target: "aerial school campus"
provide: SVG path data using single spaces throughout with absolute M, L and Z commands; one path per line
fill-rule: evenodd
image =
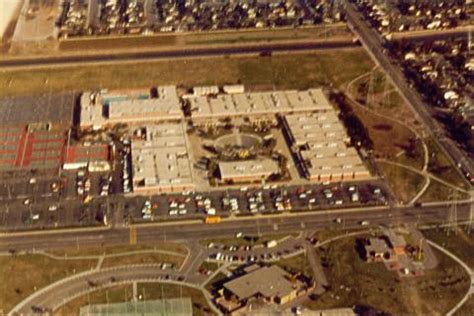
M 246 314 L 366 315 L 370 314 L 419 315 L 469 315 L 472 308 L 472 121 L 471 112 L 472 64 L 470 32 L 472 5 L 447 2 L 435 7 L 424 1 L 75 1 L 31 0 L 12 3 L 11 17 L 2 29 L 2 53 L 0 61 L 0 135 L 0 224 L 1 270 L 0 309 L 5 314 L 105 315 L 110 313 L 175 315 Z

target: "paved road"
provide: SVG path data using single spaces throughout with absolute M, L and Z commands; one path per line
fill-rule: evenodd
M 63 66 L 78 64 L 105 62 L 116 62 L 139 61 L 173 58 L 207 57 L 214 56 L 230 55 L 253 54 L 270 51 L 275 52 L 296 51 L 300 51 L 320 49 L 333 49 L 338 48 L 353 47 L 357 45 L 350 39 L 342 39 L 332 40 L 323 41 L 319 40 L 281 43 L 261 43 L 237 45 L 222 45 L 218 47 L 189 47 L 143 52 L 124 52 L 119 54 L 115 53 L 103 52 L 92 55 L 69 56 L 65 55 L 61 56 L 15 58 L 0 60 L 0 68 L 7 69 L 26 67 Z M 466 37 L 467 33 L 465 29 L 447 30 L 443 33 L 433 32 L 411 32 L 395 33 L 394 40 L 414 41 L 435 40 L 443 39 L 452 37 L 453 35 Z
M 155 51 L 114 53 L 104 53 L 92 55 L 70 56 L 64 56 L 37 57 L 0 60 L 0 68 L 7 69 L 12 69 L 21 67 L 52 66 L 62 66 L 76 64 L 82 64 L 102 62 L 117 62 L 140 61 L 175 58 L 206 57 L 213 56 L 251 54 L 256 54 L 270 51 L 274 52 L 295 51 L 299 51 L 319 49 L 331 49 L 357 46 L 350 38 L 343 40 L 317 41 L 305 41 L 282 43 L 271 43 L 249 44 L 236 46 L 208 47 L 181 48 Z
M 374 225 L 398 225 L 404 223 L 420 224 L 425 223 L 445 223 L 449 215 L 449 204 L 438 203 L 432 206 L 414 207 L 399 207 L 391 208 L 387 206 L 368 208 L 323 211 L 304 213 L 247 217 L 221 222 L 220 224 L 206 225 L 199 221 L 182 222 L 145 225 L 137 227 L 137 242 L 191 240 L 225 237 L 233 237 L 237 231 L 251 235 L 283 232 L 311 231 L 331 228 L 338 229 L 354 227 L 359 227 L 362 220 L 367 220 Z M 49 249 L 69 247 L 99 246 L 129 244 L 129 228 L 112 228 L 104 230 L 88 230 L 84 231 L 70 230 L 16 234 L 6 234 L 0 235 L 0 251 L 16 250 Z M 470 203 L 459 203 L 457 208 L 458 220 L 464 221 L 469 219 Z M 341 218 L 342 224 L 334 223 L 337 217 Z
M 361 15 L 356 9 L 353 4 L 349 3 L 346 7 L 346 13 L 349 26 L 352 30 L 359 38 L 371 56 L 375 61 L 385 72 L 405 100 L 418 115 L 425 125 L 433 138 L 438 144 L 454 165 L 460 164 L 463 177 L 465 172 L 469 172 L 471 175 L 474 174 L 474 163 L 458 146 L 451 138 L 446 135 L 446 131 L 433 117 L 433 110 L 429 105 L 425 104 L 421 96 L 416 90 L 410 86 L 400 68 L 392 63 L 388 56 L 384 53 L 383 40 L 380 34 L 375 30 L 369 27 Z

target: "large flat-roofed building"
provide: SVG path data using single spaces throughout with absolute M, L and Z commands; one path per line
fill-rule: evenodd
M 243 306 L 249 300 L 253 298 L 261 297 L 267 301 L 278 304 L 284 304 L 289 302 L 305 291 L 307 285 L 276 265 L 270 266 L 257 267 L 251 266 L 249 272 L 235 279 L 223 284 L 224 294 L 228 301 L 241 302 L 240 306 L 234 304 L 233 308 Z M 223 299 L 218 302 L 224 307 L 227 305 Z
M 233 116 L 262 115 L 310 111 L 321 111 L 333 109 L 332 107 L 321 89 L 312 89 L 304 91 L 298 91 L 294 90 L 265 92 L 245 93 L 220 94 L 212 96 L 188 96 L 186 99 L 190 107 L 192 117 L 196 119 L 208 119 Z
M 335 112 L 332 108 L 331 110 L 314 113 L 285 115 L 282 120 L 285 132 L 295 154 L 297 162 L 305 177 L 311 180 L 325 182 L 332 182 L 369 179 L 370 174 L 355 149 L 348 146 L 350 140 L 343 125 L 339 120 Z
M 68 170 L 73 170 L 87 167 L 90 172 L 99 171 L 106 171 L 110 170 L 109 155 L 109 148 L 108 144 L 88 144 L 86 145 L 78 144 L 66 147 L 64 160 L 63 169 Z
M 81 127 L 94 127 L 99 128 L 105 125 L 110 125 L 120 123 L 138 123 L 154 121 L 173 120 L 178 120 L 184 117 L 181 107 L 180 99 L 177 94 L 175 86 L 163 86 L 149 91 L 145 90 L 126 92 L 112 92 L 104 91 L 83 93 L 80 100 L 81 106 L 80 123 Z
M 1 0 L 0 3 L 0 42 L 6 34 L 8 27 L 10 23 L 14 23 L 15 14 L 16 10 L 17 12 L 24 1 L 18 0 Z
M 186 132 L 183 123 L 166 123 L 158 125 L 150 125 L 144 128 L 143 139 L 132 140 L 131 150 L 133 174 L 133 190 L 137 193 L 142 193 L 171 192 L 188 190 L 194 188 L 192 176 L 191 161 L 189 155 Z
M 264 181 L 273 175 L 278 175 L 281 171 L 277 162 L 268 158 L 264 159 L 259 159 L 240 161 L 223 161 L 219 162 L 219 169 L 222 182 L 231 182 L 238 183 L 251 182 Z

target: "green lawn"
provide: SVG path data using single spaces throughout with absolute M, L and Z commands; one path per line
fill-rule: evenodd
M 330 290 L 325 293 L 315 300 L 310 300 L 305 303 L 306 307 L 313 309 L 321 309 L 341 307 L 351 307 L 355 305 L 371 306 L 379 310 L 395 315 L 443 315 L 461 299 L 469 285 L 469 279 L 462 268 L 453 261 L 440 253 L 435 252 L 440 262 L 438 267 L 421 277 L 400 280 L 395 273 L 388 271 L 382 263 L 367 264 L 359 256 L 355 248 L 355 239 L 350 238 L 338 241 L 323 248 L 320 253 L 328 280 L 330 280 Z
M 276 54 L 272 57 L 225 57 L 166 60 L 119 64 L 55 67 L 51 67 L 39 69 L 6 70 L 0 71 L 0 96 L 6 96 L 28 94 L 55 93 L 59 91 L 81 91 L 89 89 L 106 88 L 112 89 L 146 87 L 157 85 L 174 84 L 189 87 L 197 85 L 243 83 L 251 89 L 271 88 L 284 89 L 293 88 L 302 89 L 325 86 L 331 84 L 336 87 L 369 70 L 373 65 L 371 60 L 362 48 L 347 49 L 331 50 L 307 53 Z

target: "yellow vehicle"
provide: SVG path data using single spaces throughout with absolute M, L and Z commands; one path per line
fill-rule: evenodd
M 204 221 L 206 225 L 207 224 L 216 224 L 221 222 L 221 217 L 219 216 L 207 216 Z
M 92 196 L 88 195 L 84 198 L 83 203 L 86 204 L 87 204 L 92 201 Z

